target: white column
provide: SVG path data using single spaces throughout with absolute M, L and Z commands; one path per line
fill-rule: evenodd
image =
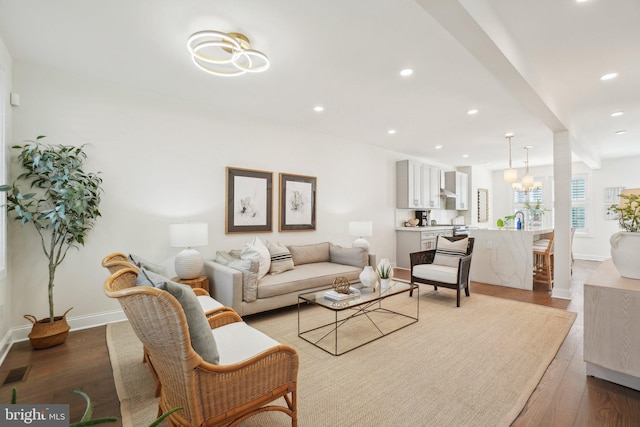
M 571 145 L 570 137 L 568 131 L 555 132 L 553 136 L 554 172 L 554 210 L 555 218 L 554 253 L 555 263 L 553 297 L 571 299 L 571 244 L 570 239 L 571 217 L 571 180 L 572 176 Z

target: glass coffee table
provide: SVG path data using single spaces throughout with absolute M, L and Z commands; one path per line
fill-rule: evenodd
M 397 331 L 418 321 L 419 307 L 419 289 L 418 285 L 391 279 L 387 288 L 380 289 L 379 284 L 377 289 L 364 288 L 358 281 L 350 285 L 359 290 L 360 294 L 338 301 L 325 298 L 325 290 L 300 294 L 298 298 L 298 337 L 335 356 L 343 354 Z M 409 296 L 410 291 L 417 292 L 413 298 Z

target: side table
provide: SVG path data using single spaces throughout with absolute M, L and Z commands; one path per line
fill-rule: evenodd
M 203 275 L 193 279 L 181 279 L 178 277 L 171 279 L 176 282 L 188 285 L 193 288 L 201 288 L 209 292 L 209 280 L 207 276 Z

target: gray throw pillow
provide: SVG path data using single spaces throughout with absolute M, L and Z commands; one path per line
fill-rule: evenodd
M 149 271 L 160 275 L 164 277 L 168 277 L 168 273 L 165 267 L 159 264 L 154 263 L 143 258 L 133 254 L 129 254 L 128 260 L 135 265 L 140 268 L 144 268 Z
M 365 249 L 360 247 L 352 248 L 346 248 L 338 245 L 330 244 L 330 259 L 332 263 L 354 266 L 354 267 L 363 268 L 368 265 L 368 253 Z
M 242 274 L 243 296 L 243 300 L 247 302 L 255 301 L 257 297 L 258 274 L 259 268 L 259 261 L 254 259 L 240 259 L 233 256 L 229 253 L 222 251 L 217 251 L 215 261 L 218 263 L 240 271 Z
M 204 360 L 210 363 L 218 364 L 219 360 L 219 354 L 215 340 L 205 314 L 192 288 L 187 285 L 174 282 L 159 275 L 145 269 L 141 268 L 136 281 L 136 285 L 148 286 L 152 286 L 166 291 L 176 298 L 182 307 L 187 321 L 191 344 L 195 352 L 199 354 Z

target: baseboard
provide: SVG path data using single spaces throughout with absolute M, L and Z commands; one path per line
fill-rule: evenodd
M 593 376 L 599 378 L 640 391 L 640 378 L 627 374 L 619 372 L 588 362 L 586 362 L 586 372 L 588 376 Z
M 588 255 L 574 254 L 574 258 L 577 260 L 594 261 L 603 261 L 610 257 L 606 257 L 594 255 Z
M 11 328 L 4 336 L 0 342 L 0 365 L 3 363 L 10 349 L 13 342 L 11 340 L 11 332 L 12 334 Z
M 98 313 L 82 316 L 68 316 L 67 321 L 69 324 L 72 331 L 90 328 L 107 324 L 108 323 L 116 322 L 126 320 L 126 316 L 122 310 L 115 310 L 106 312 Z M 31 330 L 31 324 L 12 328 L 9 332 L 11 339 L 11 343 L 26 341 Z
M 551 296 L 552 298 L 556 298 L 570 300 L 572 299 L 572 293 L 570 289 L 563 289 L 553 288 Z

